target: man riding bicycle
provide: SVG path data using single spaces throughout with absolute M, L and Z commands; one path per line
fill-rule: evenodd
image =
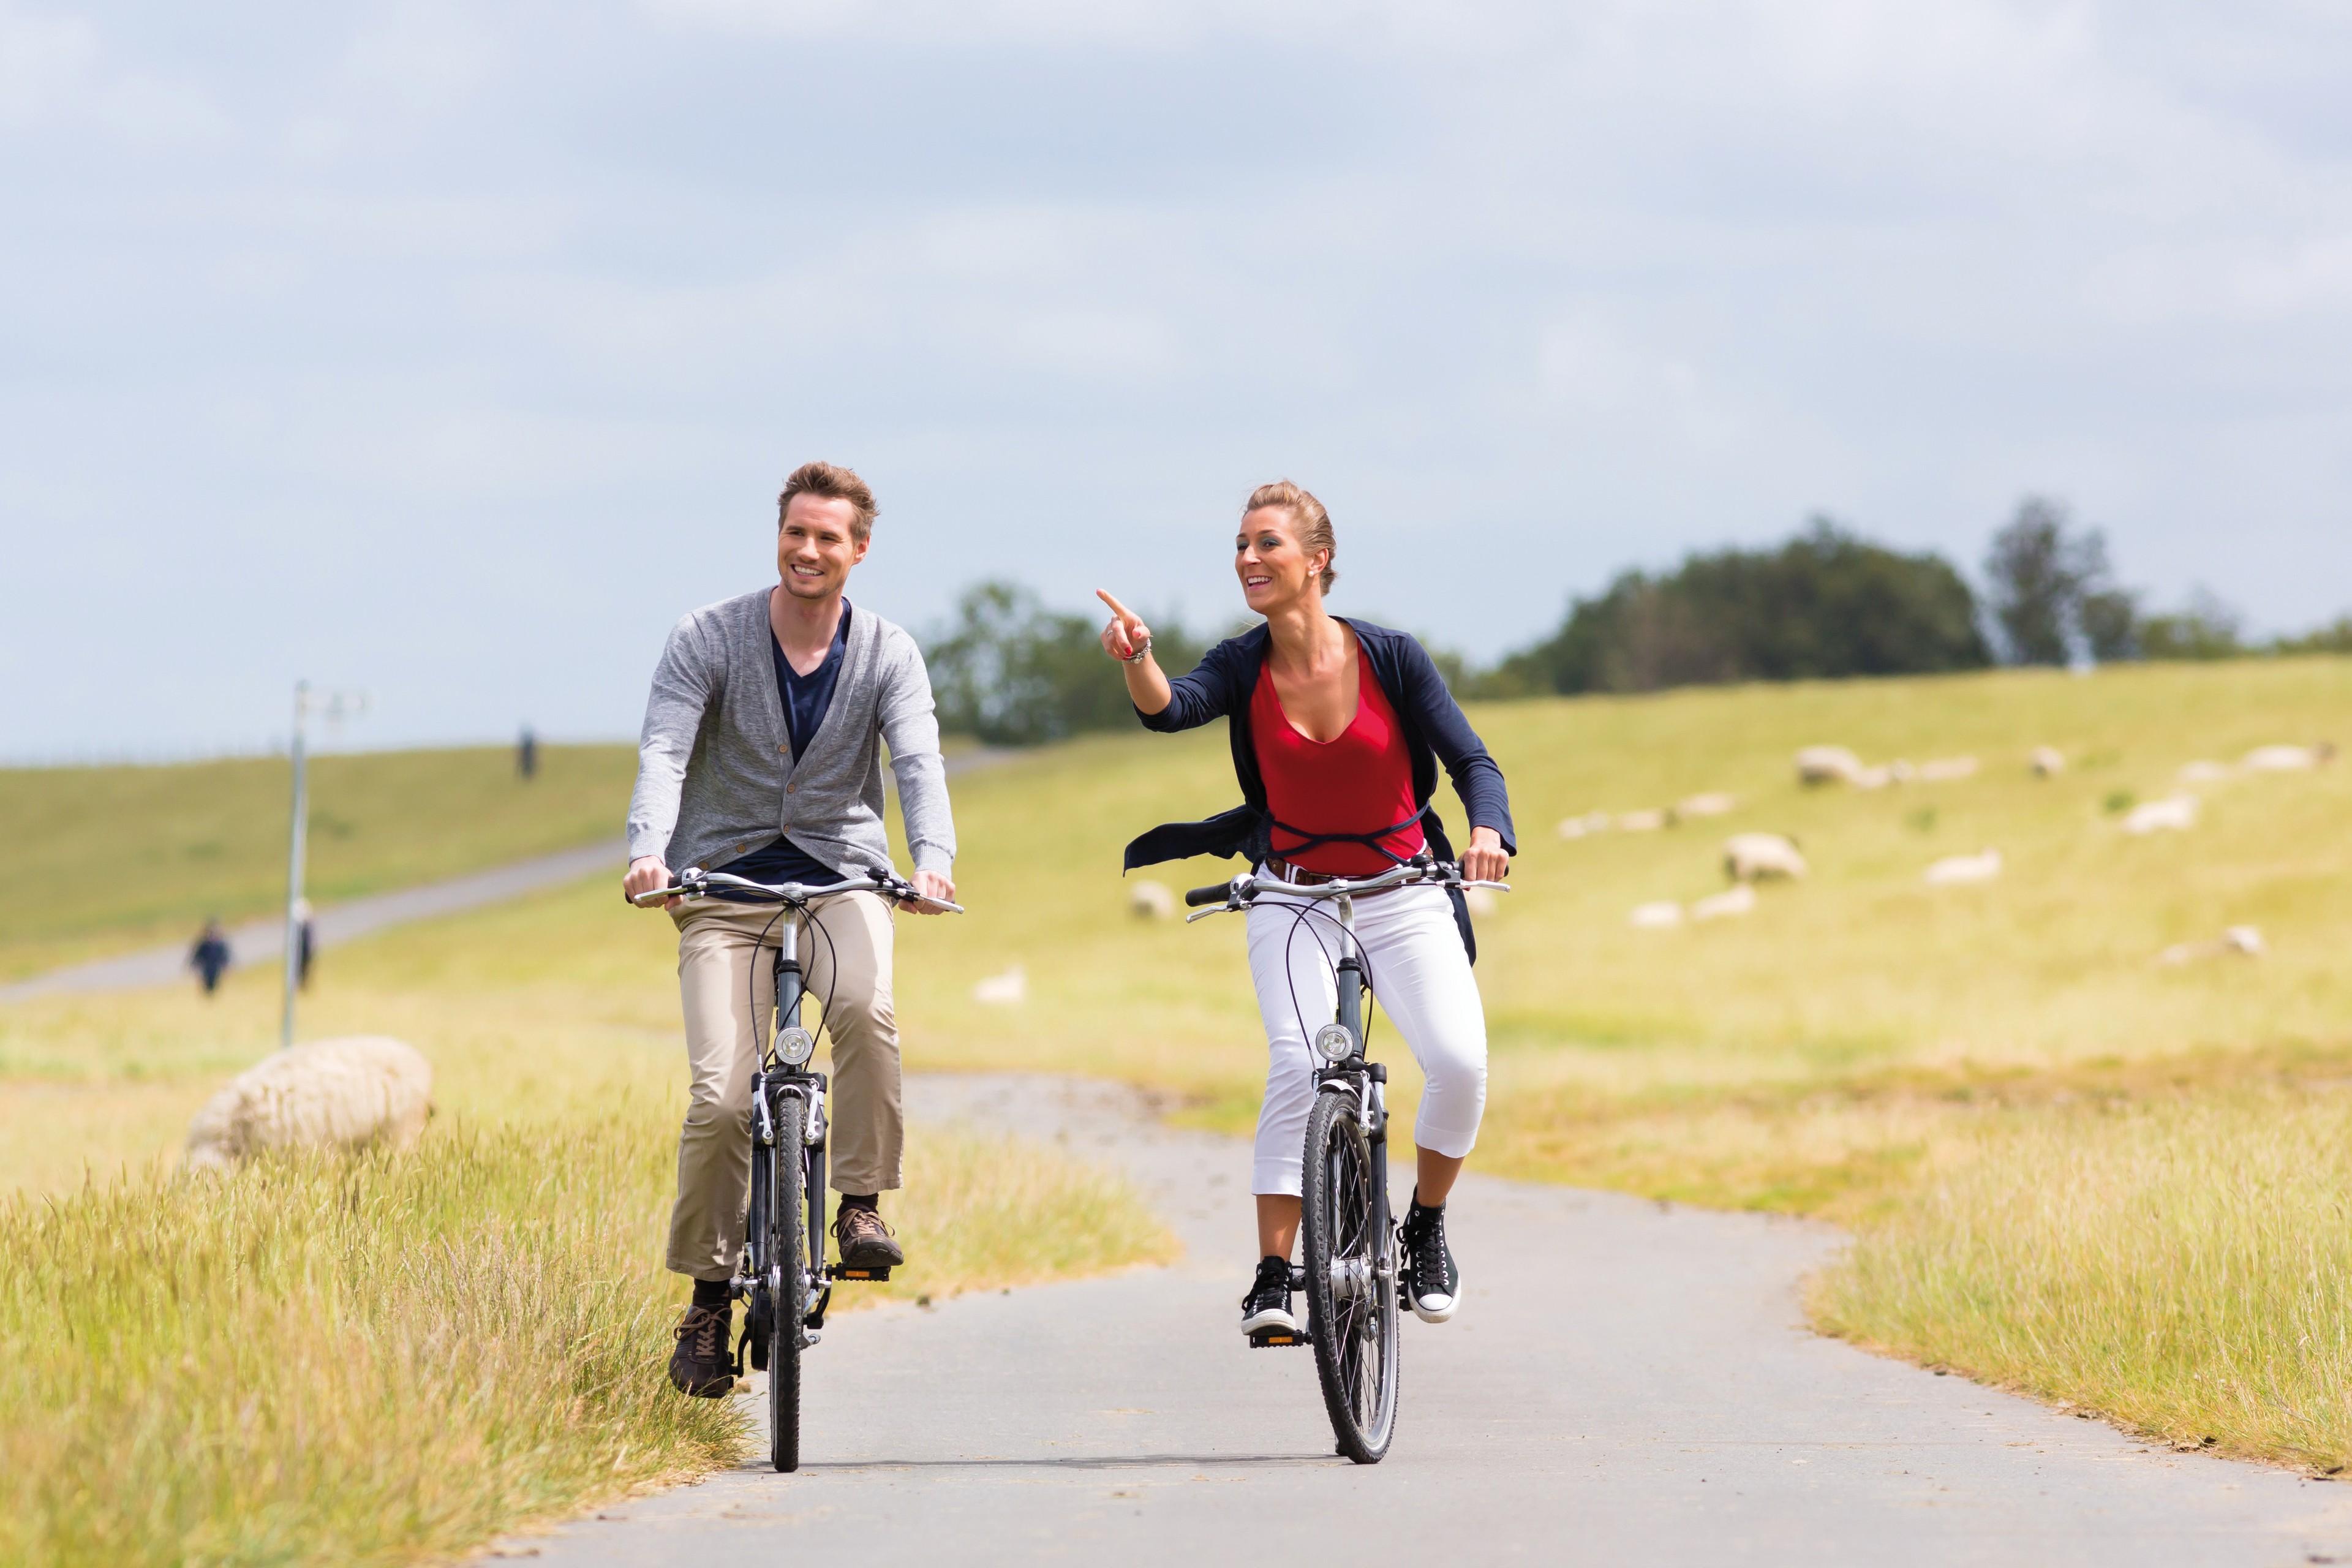
M 628 897 L 673 886 L 672 865 L 725 871 L 761 884 L 831 885 L 889 867 L 880 746 L 887 744 L 919 895 L 952 901 L 954 837 L 929 677 L 916 642 L 899 627 L 845 600 L 846 578 L 867 553 L 877 506 L 868 486 L 848 468 L 811 461 L 791 474 L 779 499 L 776 584 L 690 612 L 673 626 L 652 680 L 629 818 Z M 680 937 L 678 966 L 692 1092 L 681 1136 L 667 1266 L 694 1281 L 668 1373 L 683 1393 L 714 1398 L 732 1389 L 730 1283 L 743 1242 L 751 1152 L 751 1079 L 773 1005 L 776 906 L 713 897 L 668 900 Z M 875 891 L 853 891 L 812 905 L 802 949 L 833 1047 L 832 1185 L 841 1194 L 833 1233 L 844 1267 L 890 1268 L 904 1253 L 878 1213 L 878 1194 L 901 1186 L 900 1062 L 893 1002 L 891 906 Z

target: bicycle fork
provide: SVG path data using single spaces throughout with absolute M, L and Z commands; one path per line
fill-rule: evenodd
M 1350 1058 L 1321 1075 L 1323 1084 L 1342 1083 L 1357 1097 L 1359 1117 L 1370 1144 L 1373 1237 L 1386 1238 L 1391 1233 L 1392 1219 L 1388 1186 L 1388 1119 L 1385 1104 L 1385 1066 L 1369 1061 L 1366 1055 L 1363 966 L 1354 927 L 1353 898 L 1337 899 L 1340 952 L 1337 967 L 1338 1022 L 1347 1029 L 1353 1043 Z M 1382 1247 L 1375 1254 L 1375 1266 L 1384 1274 L 1392 1271 L 1392 1250 Z

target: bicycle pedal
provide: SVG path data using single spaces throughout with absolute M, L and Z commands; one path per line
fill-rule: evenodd
M 1252 1349 L 1297 1347 L 1309 1342 L 1304 1331 L 1276 1328 L 1253 1331 L 1247 1337 Z
M 829 1278 L 835 1280 L 869 1282 L 887 1282 L 891 1277 L 892 1269 L 891 1266 L 867 1267 L 855 1267 L 836 1265 L 829 1270 Z

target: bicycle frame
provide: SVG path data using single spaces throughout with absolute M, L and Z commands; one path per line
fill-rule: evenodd
M 754 1280 L 768 1285 L 771 1301 L 782 1299 L 772 1260 L 766 1257 L 765 1209 L 772 1184 L 761 1180 L 762 1158 L 797 1157 L 803 1161 L 809 1201 L 806 1258 L 811 1261 L 808 1298 L 814 1302 L 807 1327 L 821 1326 L 831 1286 L 824 1268 L 824 1197 L 827 1167 L 826 1075 L 781 1061 L 772 1043 L 783 1030 L 799 1027 L 805 976 L 798 953 L 799 921 L 783 918 L 773 967 L 776 1004 L 751 1083 L 753 1161 L 745 1243 L 751 1268 L 731 1280 L 735 1295 L 749 1300 Z M 806 1103 L 804 1148 L 788 1152 L 776 1148 L 774 1105 L 777 1096 L 796 1096 Z
M 1337 1063 L 1328 1063 L 1316 1071 L 1317 1092 L 1348 1092 L 1357 1100 L 1359 1118 L 1371 1147 L 1375 1234 L 1386 1235 L 1391 1223 L 1387 1160 L 1387 1112 L 1385 1103 L 1385 1066 L 1368 1060 L 1362 1002 L 1366 992 L 1361 957 L 1355 933 L 1353 895 L 1344 895 L 1332 900 L 1339 930 L 1339 954 L 1336 966 L 1338 1002 L 1336 1022 L 1347 1030 L 1352 1043 L 1348 1056 Z M 1383 1272 L 1392 1272 L 1390 1259 L 1383 1258 Z

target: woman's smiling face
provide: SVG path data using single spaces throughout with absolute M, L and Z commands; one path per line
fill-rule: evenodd
M 1248 606 L 1263 615 L 1290 604 L 1309 592 L 1320 595 L 1319 574 L 1328 561 L 1328 552 L 1319 550 L 1310 554 L 1302 546 L 1296 520 L 1286 507 L 1267 506 L 1247 512 L 1236 537 L 1235 568 Z

